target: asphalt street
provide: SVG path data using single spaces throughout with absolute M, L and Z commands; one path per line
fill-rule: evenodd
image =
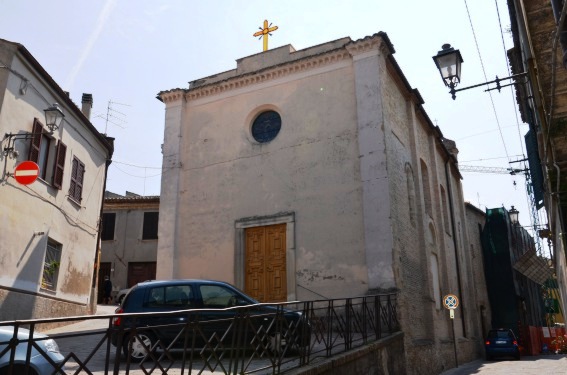
M 548 375 L 567 374 L 567 355 L 544 355 L 540 356 L 523 356 L 520 361 L 503 359 L 493 361 L 479 360 L 464 364 L 450 370 L 444 372 L 440 375 L 467 375 L 471 374 L 502 375 L 517 374 L 526 375 Z

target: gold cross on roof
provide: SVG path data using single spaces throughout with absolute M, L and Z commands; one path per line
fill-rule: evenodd
M 267 51 L 268 47 L 268 36 L 271 36 L 270 32 L 277 30 L 279 26 L 271 26 L 271 22 L 269 25 L 267 20 L 264 20 L 263 27 L 264 28 L 260 27 L 260 31 L 257 32 L 253 34 L 254 38 L 258 36 L 263 39 L 263 51 Z

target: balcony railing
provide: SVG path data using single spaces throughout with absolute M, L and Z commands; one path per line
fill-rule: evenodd
M 0 327 L 11 326 L 16 328 L 9 339 L 0 338 L 0 369 L 5 362 L 9 364 L 5 373 L 17 375 L 33 374 L 33 362 L 39 358 L 51 364 L 54 374 L 191 374 L 196 373 L 233 374 L 278 374 L 307 365 L 320 358 L 326 358 L 378 340 L 399 331 L 396 294 L 381 294 L 354 298 L 257 305 L 216 310 L 217 318 L 210 320 L 201 319 L 212 310 L 188 310 L 162 313 L 126 314 L 0 322 Z M 56 364 L 42 343 L 46 338 L 23 338 L 15 333 L 25 328 L 37 333 L 41 324 L 59 322 L 69 324 L 85 320 L 92 329 L 49 335 L 57 342 L 64 360 Z M 144 353 L 138 362 L 125 354 L 128 350 L 121 345 L 115 346 L 111 343 L 132 342 L 127 339 L 138 338 L 134 342 Z M 179 317 L 179 323 L 159 324 L 159 317 Z M 164 331 L 174 332 L 175 338 L 166 342 L 157 338 Z M 146 321 L 149 316 L 157 322 L 150 326 L 135 323 Z M 112 321 L 119 316 L 124 323 L 117 327 Z M 154 340 L 144 341 L 144 336 L 152 336 Z M 290 314 L 299 318 L 290 320 Z

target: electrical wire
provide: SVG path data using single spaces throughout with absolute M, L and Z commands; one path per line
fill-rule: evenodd
M 124 165 L 132 167 L 140 168 L 145 169 L 155 169 L 160 170 L 163 168 L 161 167 L 155 167 L 143 166 L 129 163 L 118 161 L 113 159 L 112 162 L 113 163 L 121 164 Z
M 471 28 L 476 47 L 484 77 L 486 82 L 488 82 L 486 71 L 480 50 L 476 34 L 472 20 L 469 8 L 466 0 L 464 0 L 465 5 Z M 505 153 L 508 157 L 508 161 L 511 161 L 506 145 L 502 131 L 502 130 L 496 109 L 495 105 L 494 100 L 490 91 L 488 91 L 493 111 L 502 142 Z
M 511 85 L 510 88 L 512 104 L 514 111 L 516 122 L 516 126 L 518 131 L 519 143 L 521 147 L 522 151 L 524 155 L 526 154 L 525 145 L 522 138 L 520 124 L 518 116 L 518 111 L 517 104 L 514 98 L 515 97 L 514 86 L 515 85 Z M 495 4 L 498 18 L 499 27 L 504 55 L 506 63 L 507 70 L 508 76 L 511 76 L 510 65 L 508 62 L 508 58 L 507 53 L 504 37 L 499 9 L 498 0 L 495 0 Z
M 151 178 L 155 177 L 160 176 L 164 173 L 162 172 L 149 176 L 145 175 L 144 176 L 132 174 L 127 172 L 117 167 L 114 163 L 110 166 L 115 168 L 122 173 L 131 177 L 146 179 L 147 178 Z

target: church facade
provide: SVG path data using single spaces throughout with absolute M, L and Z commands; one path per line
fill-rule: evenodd
M 419 92 L 410 86 L 393 56 L 394 49 L 387 35 L 381 32 L 358 40 L 344 38 L 298 51 L 289 45 L 237 60 L 236 69 L 192 81 L 188 88 L 163 91 L 157 95 L 166 107 L 163 152 L 163 169 L 156 278 L 207 278 L 228 281 L 263 302 L 337 298 L 392 291 L 398 292 L 398 314 L 404 331 L 408 365 L 416 373 L 437 373 L 456 364 L 452 332 L 456 332 L 459 363 L 478 357 L 483 349 L 467 235 L 464 205 L 455 147 L 428 118 Z M 461 303 L 452 321 L 443 305 L 444 295 L 457 294 Z

